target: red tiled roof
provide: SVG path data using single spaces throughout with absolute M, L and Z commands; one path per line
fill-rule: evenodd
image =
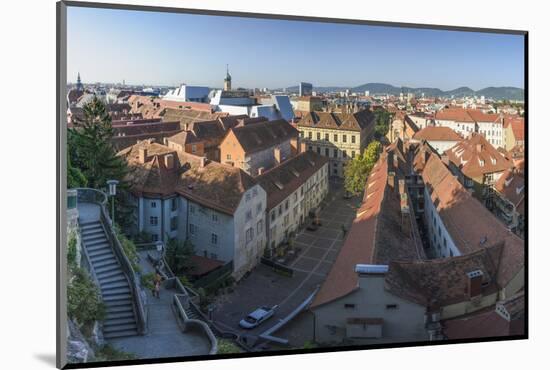
M 223 261 L 204 257 L 198 255 L 194 255 L 190 257 L 191 261 L 194 265 L 191 271 L 191 275 L 197 276 L 201 276 L 205 275 L 214 270 L 224 265 L 225 264 Z
M 503 241 L 505 245 L 501 258 L 498 284 L 503 287 L 523 268 L 525 243 L 516 235 L 511 232 L 484 206 L 467 191 L 453 175 L 437 155 L 431 154 L 421 174 L 425 185 L 429 190 L 432 202 L 456 246 L 463 255 Z
M 474 123 L 474 119 L 468 114 L 467 110 L 460 108 L 447 108 L 436 112 L 435 117 L 436 120 L 446 120 L 459 122 Z
M 290 139 L 298 137 L 299 133 L 296 128 L 291 125 L 285 119 L 278 119 L 280 120 L 258 122 L 235 127 L 231 129 L 240 145 L 241 145 L 245 153 L 251 153 L 275 146 Z
M 309 112 L 296 124 L 299 126 L 346 130 L 357 131 L 361 131 L 368 127 L 374 127 L 374 116 L 369 110 L 363 110 L 356 113 L 342 113 L 320 112 Z
M 524 175 L 514 170 L 506 170 L 500 177 L 494 186 L 496 191 L 512 203 L 520 214 L 524 214 L 524 206 L 525 188 Z
M 414 139 L 432 141 L 461 141 L 462 137 L 449 127 L 439 126 L 428 126 L 417 132 L 413 137 Z
M 320 155 L 312 151 L 306 151 L 265 172 L 256 178 L 258 182 L 267 193 L 267 211 L 271 210 L 294 192 L 312 176 L 316 172 L 328 162 L 328 158 Z M 281 185 L 281 189 L 277 184 Z
M 494 148 L 482 135 L 473 133 L 471 137 L 460 142 L 445 152 L 449 158 L 461 171 L 465 175 L 470 178 L 477 178 L 485 174 L 502 172 L 512 167 L 512 163 Z
M 358 277 L 354 267 L 358 264 L 388 264 L 392 259 L 413 260 L 420 258 L 410 235 L 404 234 L 401 227 L 401 214 L 399 193 L 388 186 L 388 155 L 384 152 L 372 170 L 367 180 L 362 204 L 345 239 L 344 243 L 325 281 L 316 295 L 311 305 L 312 308 L 325 304 L 353 292 L 358 287 Z
M 256 184 L 255 180 L 238 168 L 207 160 L 204 167 L 200 167 L 201 158 L 191 154 L 176 150 L 149 140 L 144 140 L 119 152 L 117 155 L 125 159 L 131 169 L 127 179 L 130 184 L 132 192 L 138 195 L 151 196 L 168 196 L 179 194 L 200 204 L 227 214 L 232 215 L 239 204 L 244 192 Z M 165 164 L 165 155 L 174 155 L 174 168 L 167 168 Z M 140 149 L 147 149 L 147 158 L 145 163 L 141 163 L 139 157 Z

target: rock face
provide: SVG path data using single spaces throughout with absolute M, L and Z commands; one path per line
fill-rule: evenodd
M 78 328 L 73 322 L 72 320 L 68 320 L 68 326 L 67 349 L 67 361 L 71 363 L 82 363 L 86 362 L 94 357 L 94 351 L 88 343 L 83 335 Z

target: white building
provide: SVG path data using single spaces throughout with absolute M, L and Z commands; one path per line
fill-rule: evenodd
M 137 205 L 137 231 L 147 233 L 153 241 L 158 240 L 166 241 L 170 238 L 192 241 L 196 255 L 233 264 L 233 275 L 237 280 L 258 264 L 266 246 L 265 222 L 266 192 L 256 181 L 241 170 L 186 153 L 146 140 L 124 150 L 117 154 L 128 162 L 130 168 L 139 169 L 131 172 L 129 179 L 133 185 L 131 191 Z
M 167 92 L 168 93 L 161 98 L 164 100 L 184 102 L 196 102 L 207 103 L 210 90 L 208 87 L 194 86 L 190 86 L 183 84 L 178 88 L 174 89 Z
M 443 154 L 447 150 L 453 147 L 454 145 L 462 140 L 462 137 L 450 128 L 441 126 L 430 126 L 422 129 L 414 134 L 413 139 L 419 141 L 426 140 L 439 154 Z

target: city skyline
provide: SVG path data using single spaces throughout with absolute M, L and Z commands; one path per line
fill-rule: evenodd
M 475 90 L 491 86 L 508 86 L 524 88 L 523 36 L 516 35 L 434 30 L 249 18 L 81 8 L 68 8 L 68 81 L 74 82 L 79 71 L 85 82 L 121 83 L 124 79 L 128 85 L 151 85 L 174 86 L 182 83 L 218 87 L 222 85 L 226 64 L 230 66 L 234 87 L 275 89 L 297 85 L 301 81 L 310 81 L 316 86 L 355 87 L 365 83 L 377 82 L 416 88 L 431 87 L 448 91 L 465 85 Z M 103 63 L 97 63 L 97 55 L 101 52 Z

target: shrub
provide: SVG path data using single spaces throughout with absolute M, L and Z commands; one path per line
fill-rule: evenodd
M 136 356 L 134 354 L 122 351 L 115 348 L 111 344 L 106 344 L 96 351 L 94 361 L 110 361 L 125 360 L 129 360 L 136 359 Z
M 240 347 L 239 347 L 231 341 L 230 341 L 226 339 L 219 339 L 218 342 L 218 354 L 224 354 L 241 353 L 242 351 Z
M 154 286 L 154 280 L 155 274 L 153 273 L 149 273 L 147 274 L 141 275 L 141 286 L 149 290 L 153 290 Z
M 67 252 L 67 260 L 69 268 L 70 269 L 71 269 L 77 266 L 77 249 L 76 247 L 77 243 L 76 234 L 72 231 L 69 236 Z
M 94 322 L 104 320 L 106 313 L 105 306 L 99 297 L 99 290 L 90 278 L 87 272 L 83 268 L 73 267 L 72 274 L 67 289 L 67 307 L 69 317 L 73 319 L 82 325 L 90 325 Z

